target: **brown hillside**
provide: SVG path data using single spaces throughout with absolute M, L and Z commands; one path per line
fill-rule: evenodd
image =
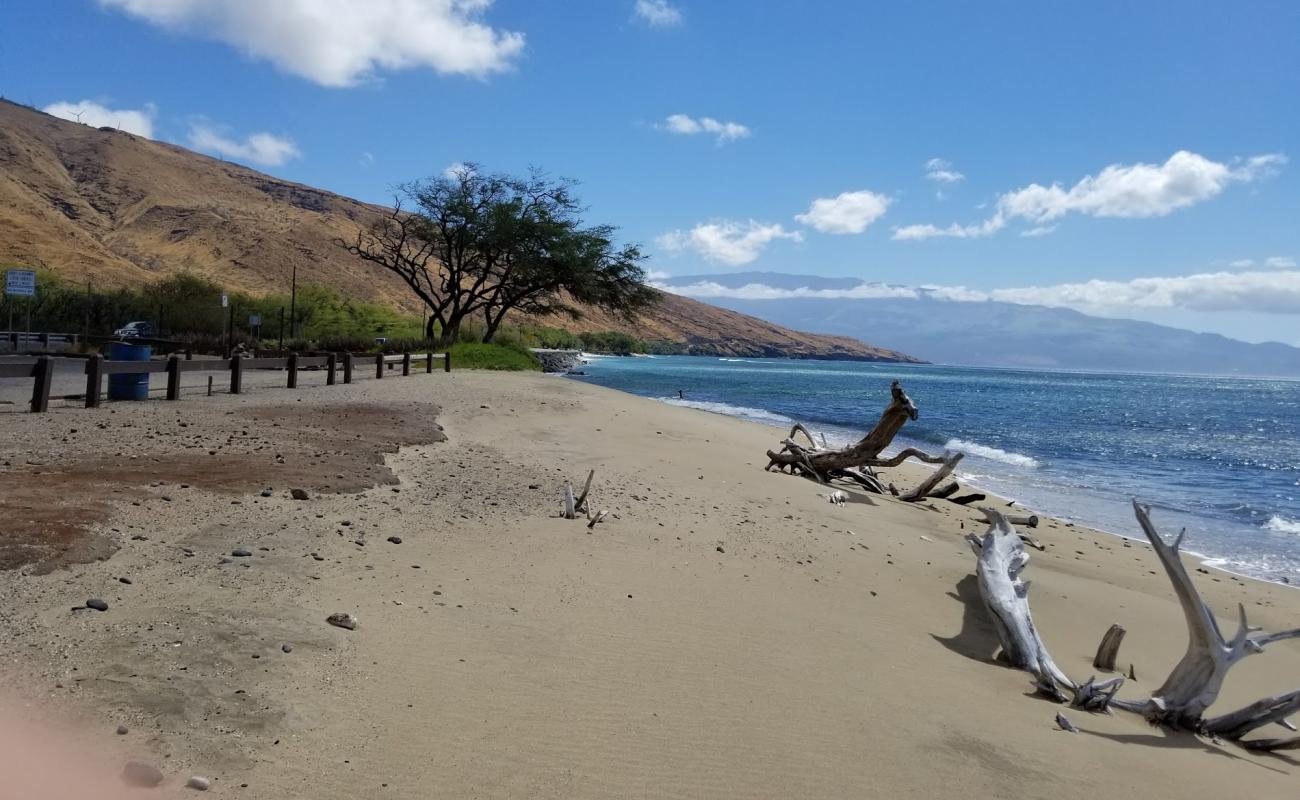
M 416 313 L 421 310 L 398 279 L 359 261 L 331 242 L 338 237 L 350 238 L 357 228 L 383 209 L 166 144 L 110 129 L 99 129 L 63 120 L 16 104 L 0 102 L 0 263 L 40 266 L 76 282 L 91 281 L 101 287 L 139 285 L 165 274 L 185 271 L 204 276 L 224 286 L 256 294 L 287 289 L 295 265 L 299 281 L 330 285 L 352 296 L 382 302 Z M 915 360 L 902 354 L 872 347 L 852 339 L 797 332 L 751 317 L 669 294 L 655 312 L 630 322 L 595 311 L 576 323 L 566 319 L 541 320 L 571 330 L 619 330 L 647 339 L 689 343 L 696 352 L 722 354 L 851 358 L 877 360 Z

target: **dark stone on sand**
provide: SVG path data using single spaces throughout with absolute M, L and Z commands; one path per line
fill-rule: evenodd
M 157 767 L 140 762 L 133 761 L 127 763 L 122 774 L 123 781 L 129 786 L 143 788 L 153 788 L 159 786 L 164 781 L 164 775 Z
M 402 544 L 402 539 L 398 536 L 391 536 L 387 538 L 387 541 L 393 544 Z
M 116 728 L 116 735 L 126 735 L 129 731 L 126 725 L 118 725 Z
M 287 654 L 292 652 L 293 648 L 292 644 L 286 643 L 281 646 L 281 651 Z
M 355 630 L 358 623 L 357 619 L 351 614 L 343 612 L 339 612 L 330 615 L 326 620 L 328 624 L 349 630 Z
M 270 488 L 266 488 L 260 492 L 262 497 L 271 497 L 273 492 Z
M 725 553 L 724 547 L 720 545 L 716 547 L 716 551 L 720 553 Z
M 129 578 L 125 577 L 120 577 L 119 582 L 126 585 L 132 585 L 133 581 Z
M 303 501 L 309 499 L 309 495 L 306 490 L 299 488 L 293 488 L 290 493 L 293 499 Z
M 252 554 L 248 549 L 238 548 L 231 551 L 231 555 L 235 557 L 251 557 Z
M 107 602 L 99 598 L 92 598 L 86 601 L 86 607 L 95 610 L 103 612 L 108 610 L 108 606 Z

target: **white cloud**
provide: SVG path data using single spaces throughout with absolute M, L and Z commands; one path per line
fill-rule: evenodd
M 681 24 L 683 17 L 681 10 L 665 0 L 636 0 L 634 11 L 635 16 L 654 27 L 672 27 Z
M 227 136 L 207 123 L 199 122 L 191 126 L 188 137 L 191 148 L 239 161 L 244 161 L 262 166 L 279 166 L 287 161 L 302 156 L 292 139 L 280 137 L 264 132 L 251 134 L 241 141 Z
M 450 180 L 458 180 L 463 172 L 472 171 L 471 166 L 458 161 L 450 164 L 443 170 L 443 176 Z
M 373 165 L 375 161 L 375 156 L 370 151 L 364 151 L 359 158 L 359 164 L 364 167 L 368 167 Z
M 1190 151 L 1178 151 L 1162 164 L 1109 165 L 1094 176 L 1086 176 L 1068 189 L 1057 183 L 1047 186 L 1034 184 L 1006 193 L 999 197 L 994 215 L 982 224 L 942 228 L 932 225 L 912 225 L 896 229 L 894 239 L 923 239 L 943 236 L 961 238 L 991 235 L 1012 220 L 1023 220 L 1039 228 L 1073 213 L 1097 217 L 1144 218 L 1163 216 L 1214 197 L 1234 183 L 1250 182 L 1273 176 L 1287 161 L 1286 155 L 1267 154 L 1227 163 L 1215 162 Z
M 1022 231 L 1019 235 L 1026 238 L 1034 238 L 1048 235 L 1056 230 L 1056 225 L 1040 226 Z
M 156 107 L 149 103 L 142 109 L 113 109 L 89 100 L 84 100 L 77 103 L 65 102 L 56 102 L 41 109 L 46 113 L 66 120 L 77 121 L 92 127 L 111 127 L 146 138 L 153 138 L 153 120 L 156 114 Z
M 1229 266 L 1235 269 L 1248 269 L 1254 267 L 1257 263 L 1252 259 L 1238 259 L 1229 263 Z
M 459 74 L 481 77 L 510 68 L 525 46 L 522 33 L 499 31 L 479 21 L 493 0 L 190 0 L 98 0 L 102 6 L 122 11 L 166 29 L 215 39 L 236 47 L 253 58 L 264 59 L 288 72 L 327 87 L 352 86 L 382 70 L 399 70 L 426 67 L 444 74 Z
M 885 214 L 891 202 L 889 197 L 866 190 L 851 192 L 844 192 L 833 198 L 819 198 L 814 200 L 807 212 L 795 216 L 796 220 L 821 232 L 833 234 L 860 234 L 872 223 Z
M 664 122 L 655 127 L 673 134 L 684 135 L 710 134 L 715 136 L 718 144 L 724 143 L 751 136 L 752 132 L 750 128 L 742 124 L 734 122 L 722 122 L 710 117 L 693 118 L 684 114 L 673 114 L 666 118 Z
M 677 286 L 660 284 L 661 289 L 679 295 L 696 298 L 729 298 L 753 300 L 777 300 L 799 298 L 834 299 L 885 299 L 889 298 L 918 299 L 919 293 L 915 288 L 890 286 L 882 284 L 863 284 L 847 289 L 814 289 L 806 287 L 791 289 L 776 288 L 760 283 L 752 283 L 737 287 L 730 287 L 711 281 L 702 281 L 691 284 Z
M 650 270 L 646 272 L 646 278 L 650 283 L 658 285 L 672 278 L 671 273 L 659 270 Z
M 1111 314 L 1118 312 L 1155 309 L 1209 312 L 1247 312 L 1300 315 L 1300 271 L 1296 270 L 1200 273 L 1185 276 L 1140 278 L 1124 281 L 1097 280 L 1054 285 L 981 290 L 960 286 L 927 285 L 919 287 L 891 286 L 874 282 L 841 289 L 777 288 L 756 282 L 733 288 L 709 280 L 681 286 L 659 284 L 665 291 L 697 298 L 730 298 L 752 300 L 779 300 L 797 298 L 843 299 L 933 299 L 954 302 L 1000 302 L 1070 308 L 1085 312 Z
M 663 249 L 675 254 L 689 249 L 696 252 L 708 260 L 735 266 L 746 264 L 756 260 L 768 244 L 781 238 L 797 242 L 802 241 L 802 234 L 796 231 L 787 231 L 779 224 L 764 224 L 751 220 L 744 223 L 725 220 L 720 222 L 697 225 L 689 231 L 676 230 L 658 237 L 657 244 Z
M 1273 256 L 1266 259 L 1264 265 L 1271 268 L 1280 269 L 1295 269 L 1297 266 L 1297 260 L 1292 257 Z
M 965 179 L 964 174 L 952 169 L 951 163 L 944 159 L 935 157 L 928 160 L 925 165 L 927 179 L 942 183 L 956 183 Z

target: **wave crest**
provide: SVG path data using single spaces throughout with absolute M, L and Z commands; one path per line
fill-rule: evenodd
M 1300 521 L 1288 519 L 1279 515 L 1275 515 L 1263 526 L 1268 530 L 1276 532 L 1300 535 Z
M 793 424 L 793 420 L 783 415 L 763 409 L 740 406 L 719 402 L 686 400 L 675 398 L 662 398 L 663 402 L 676 406 L 695 409 L 723 415 L 730 416 L 766 424 L 787 426 Z
M 1030 456 L 1006 451 L 998 448 L 954 438 L 949 440 L 944 447 L 948 450 L 958 450 L 977 457 L 1027 468 L 1038 468 L 1042 463 Z

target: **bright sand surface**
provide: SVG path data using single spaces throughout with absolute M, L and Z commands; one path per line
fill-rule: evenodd
M 0 522 L 29 536 L 59 522 L 75 553 L 103 561 L 0 574 L 0 666 L 13 696 L 0 702 L 0 769 L 70 778 L 28 725 L 37 716 L 75 726 L 58 747 L 90 749 L 116 766 L 132 755 L 161 766 L 172 793 L 193 773 L 211 778 L 213 796 L 249 798 L 599 797 L 1290 798 L 1300 792 L 1298 761 L 1150 727 L 1134 714 L 1088 715 L 1033 697 L 1030 676 L 994 663 L 995 639 L 979 604 L 965 531 L 986 529 L 977 511 L 940 501 L 911 505 L 850 490 L 852 502 L 835 508 L 813 482 L 764 471 L 764 452 L 784 435 L 770 428 L 545 376 L 457 372 L 332 387 L 309 373 L 303 387 L 36 415 L 0 414 Z M 1082 680 L 1102 633 L 1115 621 L 1129 629 L 1119 659 L 1139 676 L 1121 694 L 1143 697 L 1167 674 L 1187 643 L 1181 612 L 1148 546 L 1048 521 L 1034 533 L 1049 546 L 1026 569 L 1035 621 L 1061 667 Z M 1254 623 L 1272 631 L 1300 624 L 1300 592 L 1211 571 L 1192 575 L 1229 630 L 1241 601 Z M 1233 669 L 1217 710 L 1300 685 L 1300 641 L 1280 642 Z M 596 529 L 558 518 L 563 480 L 579 481 L 594 468 L 593 507 L 612 512 Z M 354 632 L 328 626 L 325 617 L 340 610 L 358 616 Z M 107 600 L 109 611 L 70 611 L 90 596 Z M 1074 735 L 1055 729 L 1060 710 L 1083 731 Z M 921 473 L 913 468 L 890 476 L 902 486 Z M 311 490 L 307 502 L 287 496 L 296 485 Z M 433 443 L 435 418 L 448 440 Z

